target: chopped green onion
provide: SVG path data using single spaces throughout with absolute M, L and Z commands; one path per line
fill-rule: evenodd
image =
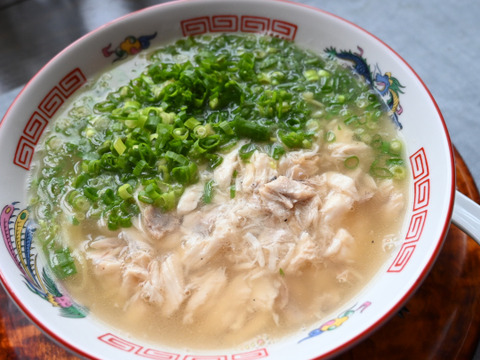
M 200 179 L 199 168 L 210 172 L 222 163 L 224 155 L 243 140 L 246 144 L 238 150 L 238 157 L 247 162 L 257 150 L 270 155 L 272 165 L 291 149 L 310 149 L 321 136 L 328 143 L 336 140 L 335 132 L 346 128 L 355 134 L 355 139 L 372 147 L 375 159 L 369 170 L 377 177 L 405 178 L 406 166 L 401 157 L 403 143 L 394 138 L 384 139 L 376 133 L 383 105 L 377 96 L 363 84 L 358 83 L 343 66 L 332 66 L 323 59 L 298 49 L 290 42 L 278 38 L 250 37 L 224 34 L 210 37 L 193 37 L 179 42 L 179 46 L 163 48 L 153 53 L 147 67 L 126 85 L 111 92 L 90 108 L 91 101 L 82 101 L 56 122 L 54 130 L 62 136 L 53 135 L 45 141 L 45 149 L 57 151 L 58 158 L 52 158 L 45 162 L 54 165 L 42 168 L 43 184 L 38 189 L 52 198 L 45 207 L 59 212 L 56 199 L 64 199 L 75 212 L 66 216 L 73 223 L 79 223 L 85 218 L 104 218 L 111 230 L 131 226 L 132 217 L 140 212 L 137 201 L 155 206 L 165 211 L 174 209 L 185 188 Z M 344 160 L 345 167 L 353 169 L 359 166 L 359 157 L 350 156 Z M 333 119 L 340 122 L 331 132 L 324 128 Z M 230 198 L 236 197 L 235 178 L 230 184 Z M 177 56 L 191 59 L 184 62 L 164 61 Z M 208 203 L 210 190 L 216 187 L 209 183 L 204 195 Z M 65 162 L 74 164 L 64 168 Z
M 230 197 L 231 199 L 235 198 L 236 194 L 236 178 L 238 174 L 237 170 L 234 170 L 232 174 L 230 190 Z
M 201 125 L 200 121 L 199 121 L 193 117 L 192 117 L 188 119 L 184 124 L 185 127 L 191 130 L 193 130 L 196 126 Z
M 142 159 L 143 160 L 138 161 L 138 162 L 133 170 L 133 175 L 138 176 L 141 174 L 144 169 L 148 165 L 146 161 Z
M 331 75 L 331 73 L 326 70 L 322 69 L 321 68 L 318 72 L 318 75 L 321 77 L 330 77 Z
M 317 71 L 313 69 L 309 70 L 305 70 L 303 74 L 307 81 L 316 81 L 320 79 L 319 75 Z
M 318 131 L 320 129 L 320 125 L 319 121 L 314 119 L 311 119 L 307 121 L 306 126 L 307 130 L 314 132 Z
M 380 178 L 392 178 L 393 176 L 392 172 L 387 168 L 383 167 L 376 167 L 372 166 L 370 169 L 370 172 L 373 177 Z
M 158 168 L 158 170 L 159 178 L 164 181 L 168 182 L 169 180 L 169 171 L 167 166 L 163 164 L 159 164 L 157 168 Z
M 113 171 L 116 165 L 117 157 L 111 153 L 106 153 L 104 154 L 103 154 L 100 160 L 100 162 L 101 168 L 102 168 L 108 171 Z
M 394 179 L 399 180 L 403 180 L 406 176 L 406 170 L 404 166 L 396 165 L 393 166 L 389 168 L 389 170 L 392 175 Z
M 74 183 L 74 187 L 78 189 L 79 188 L 86 184 L 88 180 L 89 176 L 87 174 L 83 173 L 76 178 Z
M 218 166 L 223 162 L 223 157 L 219 156 L 221 155 L 213 154 L 208 154 L 206 156 L 209 162 L 209 169 L 212 170 L 216 168 Z
M 196 138 L 201 139 L 207 136 L 208 134 L 208 130 L 205 126 L 201 125 L 199 125 L 194 128 L 194 133 Z
M 401 158 L 391 158 L 387 160 L 386 163 L 389 166 L 397 165 L 401 166 L 404 166 L 405 164 L 404 160 Z
M 344 123 L 348 125 L 353 125 L 358 122 L 359 117 L 355 115 L 354 115 L 352 116 L 351 116 L 344 120 Z
M 334 132 L 332 131 L 327 131 L 324 138 L 326 142 L 334 142 L 336 140 L 336 136 Z
M 203 200 L 205 204 L 210 204 L 212 200 L 214 191 L 213 189 L 214 187 L 214 180 L 209 180 L 209 181 L 205 183 L 204 189 Z
M 400 154 L 402 150 L 402 145 L 401 141 L 397 140 L 392 140 L 394 141 L 390 142 L 390 152 L 394 154 Z
M 177 128 L 173 130 L 172 135 L 174 139 L 185 140 L 188 138 L 189 132 L 187 128 Z
M 96 188 L 90 186 L 87 186 L 83 187 L 83 192 L 84 196 L 93 202 L 95 202 L 98 198 L 98 192 Z
M 101 161 L 99 160 L 93 160 L 88 163 L 88 173 L 95 175 L 99 173 L 101 168 Z
M 80 224 L 80 223 L 79 219 L 75 216 L 69 216 L 68 219 L 69 220 L 71 224 L 76 226 Z
M 132 226 L 131 217 L 127 216 L 120 216 L 118 219 L 118 224 L 120 227 L 127 228 Z
M 244 161 L 246 161 L 250 159 L 250 158 L 257 149 L 257 145 L 253 143 L 249 143 L 242 146 L 239 150 L 239 157 Z
M 217 108 L 219 104 L 219 100 L 218 97 L 216 97 L 214 98 L 209 101 L 209 105 L 212 109 L 216 109 Z
M 209 150 L 210 150 L 216 147 L 220 144 L 221 139 L 219 135 L 211 135 L 209 136 L 208 136 L 199 140 L 199 145 L 203 148 Z
M 180 166 L 172 169 L 171 174 L 173 178 L 177 180 L 180 184 L 189 184 L 195 182 L 197 179 L 197 167 L 195 163 L 191 162 L 188 165 Z
M 115 193 L 112 189 L 108 188 L 103 194 L 101 198 L 102 198 L 103 203 L 106 205 L 110 205 L 114 203 L 115 199 Z
M 359 163 L 359 158 L 356 156 L 350 156 L 346 158 L 344 162 L 345 167 L 349 169 L 354 169 L 358 167 Z
M 174 191 L 170 191 L 160 195 L 155 201 L 155 205 L 161 208 L 166 211 L 172 210 L 176 205 L 176 196 Z
M 71 204 L 74 209 L 81 212 L 85 212 L 89 209 L 90 205 L 88 198 L 83 195 L 82 195 L 78 194 L 80 195 L 75 196 L 72 201 Z
M 121 139 L 122 138 L 118 138 L 114 141 L 113 146 L 114 148 L 118 154 L 118 155 L 122 155 L 125 151 L 126 150 L 126 146 L 125 145 Z
M 174 113 L 170 113 L 162 112 L 160 115 L 162 119 L 162 123 L 165 124 L 172 124 L 175 119 L 175 115 Z
M 180 154 L 178 154 L 172 151 L 167 151 L 165 154 L 165 158 L 172 160 L 176 163 L 183 165 L 189 164 L 188 163 L 188 159 L 184 156 Z
M 270 128 L 257 122 L 240 119 L 235 119 L 235 128 L 236 132 L 240 137 L 247 138 L 258 141 L 265 141 L 270 139 Z
M 149 204 L 153 204 L 154 202 L 154 200 L 144 191 L 140 191 L 138 194 L 138 200 L 144 203 Z
M 236 188 L 235 184 L 234 184 L 230 186 L 230 197 L 231 199 L 235 198 L 236 194 Z
M 229 123 L 230 122 L 224 121 L 220 123 L 219 122 L 219 127 L 228 135 L 234 135 L 234 132 L 232 128 Z
M 293 131 L 286 133 L 282 131 L 278 131 L 278 135 L 283 144 L 284 144 L 289 148 L 299 148 L 303 147 L 305 138 L 305 134 L 298 132 Z
M 383 141 L 380 148 L 381 152 L 386 154 L 390 153 L 390 143 L 387 141 Z
M 49 265 L 57 277 L 63 279 L 76 273 L 77 271 L 73 258 L 68 248 L 58 249 L 53 251 L 49 251 L 49 255 L 48 259 Z
M 273 159 L 278 160 L 279 160 L 281 156 L 285 154 L 286 152 L 285 148 L 280 144 L 279 143 L 275 143 L 271 145 L 269 150 L 269 154 Z
M 125 200 L 131 198 L 132 196 L 133 190 L 131 185 L 127 183 L 122 185 L 118 188 L 118 194 L 121 198 Z

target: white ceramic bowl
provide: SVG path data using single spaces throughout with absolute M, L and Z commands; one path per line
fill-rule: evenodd
M 427 88 L 406 62 L 377 38 L 349 22 L 314 8 L 283 1 L 234 0 L 230 1 L 198 0 L 167 3 L 137 12 L 106 25 L 75 42 L 52 60 L 29 82 L 9 109 L 0 126 L 0 206 L 1 212 L 0 277 L 7 292 L 32 321 L 63 346 L 86 358 L 117 359 L 223 359 L 227 360 L 280 359 L 304 359 L 328 357 L 348 348 L 388 320 L 414 292 L 428 273 L 440 250 L 451 219 L 455 192 L 454 164 L 450 140 L 441 114 Z M 223 351 L 186 353 L 160 344 L 146 344 L 133 338 L 124 338 L 113 329 L 98 323 L 88 315 L 84 316 L 52 276 L 52 285 L 42 272 L 46 267 L 34 246 L 30 247 L 31 233 L 24 228 L 29 215 L 26 209 L 26 187 L 31 161 L 37 142 L 52 118 L 62 105 L 77 92 L 88 79 L 110 67 L 113 59 L 131 57 L 135 51 L 126 52 L 116 51 L 127 36 L 157 35 L 143 45 L 151 48 L 186 36 L 214 32 L 264 32 L 290 40 L 320 53 L 333 46 L 338 52 L 350 51 L 358 61 L 362 59 L 370 66 L 374 86 L 381 88 L 380 77 L 389 75 L 398 79 L 404 87 L 399 95 L 400 105 L 392 110 L 403 127 L 401 131 L 405 139 L 410 173 L 410 200 L 402 231 L 402 242 L 369 285 L 343 308 L 309 328 L 291 335 L 280 342 L 268 345 L 259 343 L 250 348 Z

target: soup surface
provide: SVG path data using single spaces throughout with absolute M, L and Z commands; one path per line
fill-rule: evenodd
M 132 336 L 158 343 L 192 349 L 215 349 L 273 340 L 318 321 L 350 300 L 378 271 L 399 237 L 408 194 L 402 144 L 395 126 L 373 89 L 343 63 L 308 52 L 287 41 L 266 36 L 237 34 L 188 38 L 113 67 L 110 72 L 89 83 L 48 129 L 37 151 L 31 181 L 31 207 L 37 226 L 36 241 L 44 250 L 53 271 L 76 301 L 90 309 L 91 314 Z

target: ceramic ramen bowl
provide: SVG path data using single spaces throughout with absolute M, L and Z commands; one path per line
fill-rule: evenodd
M 455 198 L 455 180 L 452 148 L 443 118 L 429 91 L 412 69 L 400 56 L 374 36 L 347 21 L 317 9 L 289 2 L 248 0 L 232 1 L 199 0 L 166 3 L 131 14 L 100 28 L 75 42 L 50 61 L 25 87 L 15 100 L 0 124 L 0 229 L 0 275 L 3 285 L 13 300 L 38 327 L 64 347 L 85 358 L 118 359 L 273 359 L 305 359 L 329 357 L 350 347 L 386 322 L 416 290 L 429 271 L 440 250 L 450 224 Z M 350 65 L 361 69 L 365 64 L 371 69 L 368 78 L 386 101 L 393 96 L 398 100 L 390 109 L 405 140 L 409 173 L 409 201 L 401 232 L 401 242 L 369 284 L 343 307 L 313 325 L 272 344 L 256 343 L 247 348 L 209 352 L 187 352 L 159 344 L 144 343 L 134 338 L 127 338 L 83 312 L 49 271 L 38 249 L 31 241 L 33 236 L 25 227 L 28 217 L 26 186 L 32 159 L 39 139 L 63 104 L 75 95 L 90 78 L 110 68 L 113 61 L 124 61 L 138 53 L 187 36 L 222 32 L 266 33 L 293 41 L 320 54 L 330 47 L 349 55 Z M 148 39 L 133 47 L 122 47 L 127 37 Z M 403 85 L 402 92 L 388 86 L 393 77 Z

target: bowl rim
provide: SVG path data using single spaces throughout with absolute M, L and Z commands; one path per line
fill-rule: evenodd
M 416 280 L 399 300 L 391 308 L 368 327 L 330 351 L 315 357 L 315 359 L 324 359 L 344 352 L 372 334 L 388 321 L 410 298 L 416 292 L 427 276 L 434 264 L 442 248 L 449 229 L 454 206 L 456 180 L 455 163 L 452 142 L 444 118 L 436 101 L 424 82 L 407 61 L 385 42 L 362 27 L 338 15 L 314 6 L 289 0 L 260 0 L 264 2 L 284 3 L 318 12 L 352 26 L 377 42 L 398 58 L 400 62 L 407 67 L 411 74 L 419 83 L 430 99 L 441 122 L 448 146 L 449 166 L 451 170 L 451 193 L 448 202 L 448 208 L 440 237 L 428 261 Z M 10 105 L 4 115 L 0 120 L 0 132 L 4 122 L 11 110 L 22 96 L 25 91 L 52 62 L 61 57 L 73 47 L 116 23 L 120 23 L 126 19 L 142 13 L 178 4 L 193 2 L 201 2 L 205 0 L 173 0 L 168 2 L 151 5 L 125 14 L 105 23 L 83 35 L 65 47 L 40 68 L 22 88 Z M 85 350 L 64 339 L 53 331 L 45 324 L 30 310 L 26 307 L 10 286 L 4 274 L 0 268 L 0 282 L 10 298 L 21 311 L 32 323 L 57 344 L 71 353 L 90 359 L 100 359 Z M 227 2 L 235 3 L 236 0 L 220 0 Z M 214 1 L 206 0 L 211 3 Z

